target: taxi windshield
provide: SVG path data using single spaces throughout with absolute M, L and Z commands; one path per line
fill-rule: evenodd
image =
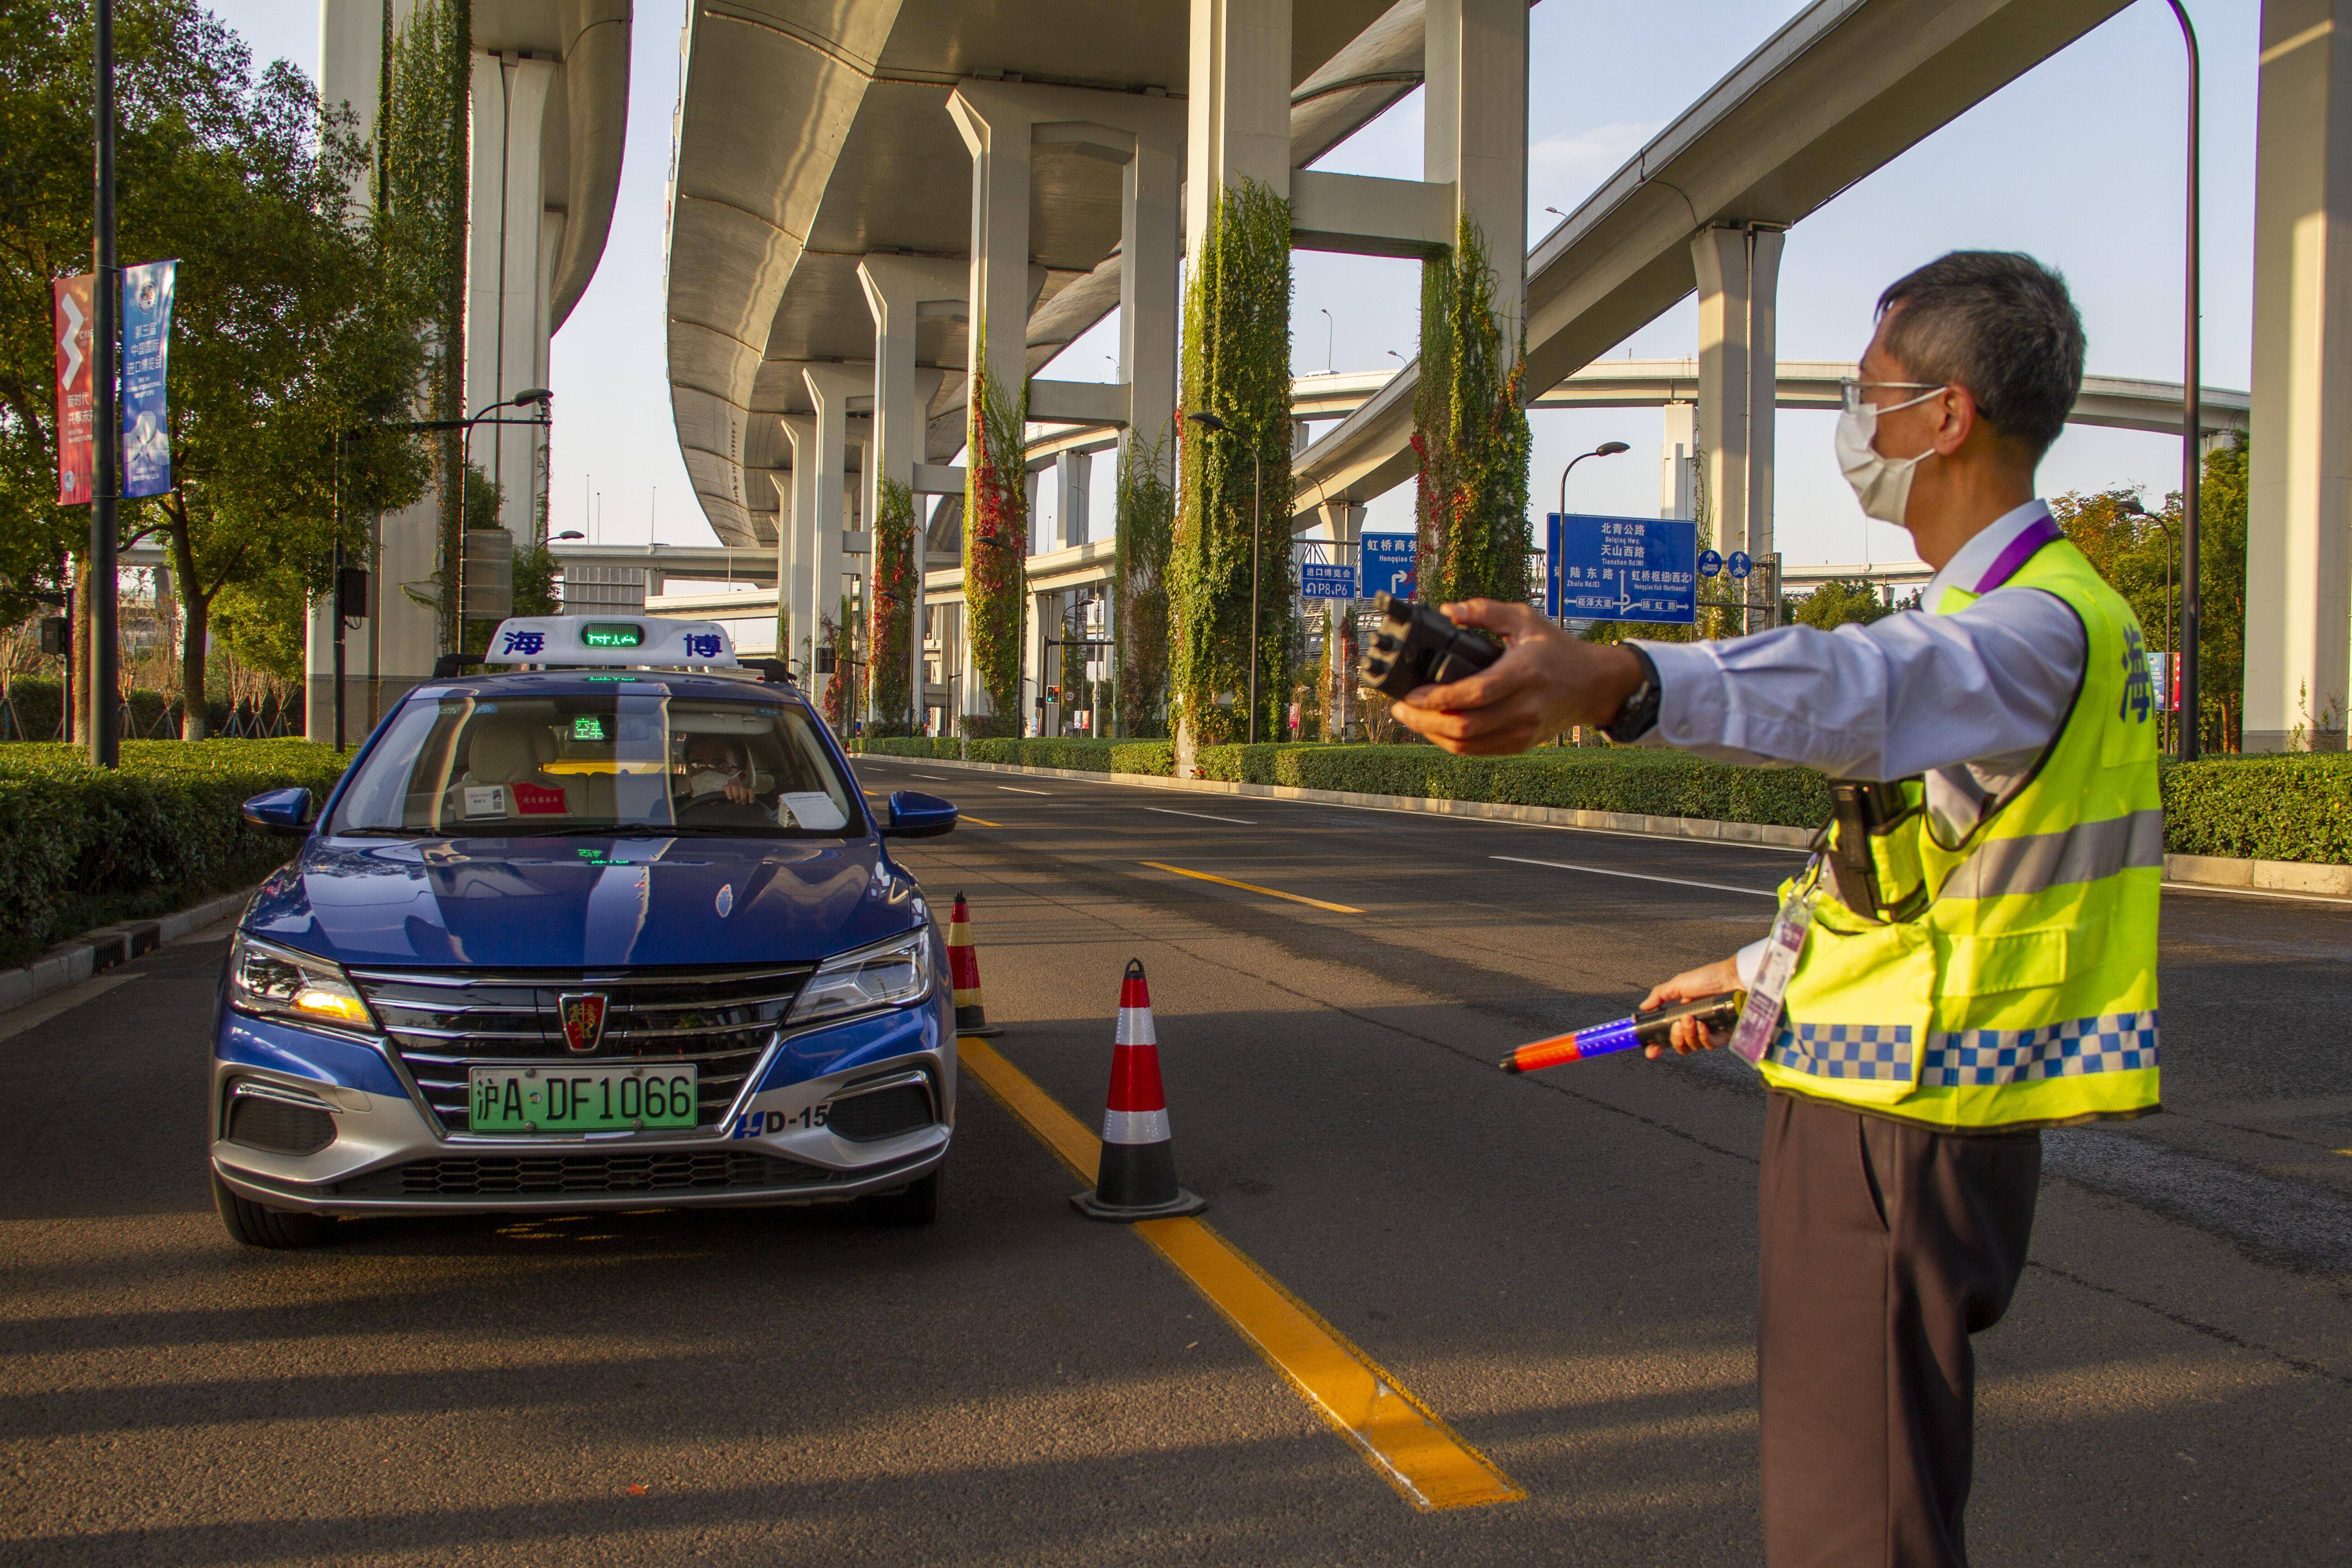
M 864 832 L 859 799 L 822 745 L 810 715 L 799 707 L 683 696 L 617 684 L 613 691 L 576 695 L 453 696 L 407 704 L 360 766 L 329 830 L 333 833 L 513 837 L 596 833 L 837 837 Z

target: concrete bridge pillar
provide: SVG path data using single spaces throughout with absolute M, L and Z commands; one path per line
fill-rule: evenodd
M 1286 201 L 1291 195 L 1291 124 L 1292 0 L 1192 0 L 1185 173 L 1184 222 L 1187 254 L 1201 255 L 1219 192 L 1246 178 L 1255 180 Z
M 1760 560 L 1773 552 L 1773 460 L 1777 404 L 1776 307 L 1778 270 L 1785 236 L 1777 228 L 1726 226 L 1705 229 L 1693 241 L 1699 309 L 1699 394 L 1695 414 L 1704 495 L 1698 500 L 1701 522 L 1712 525 L 1713 542 L 1725 553 L 1741 550 Z
M 970 266 L 950 261 L 875 254 L 860 262 L 859 276 L 875 327 L 873 459 L 866 474 L 868 531 L 882 512 L 881 482 L 886 479 L 913 489 L 916 465 L 925 460 L 926 410 L 943 372 L 919 372 L 917 363 L 917 325 L 926 305 L 963 304 L 970 287 Z M 924 680 L 922 645 L 927 540 L 919 510 L 913 552 L 909 688 L 919 721 Z M 870 720 L 895 719 L 899 716 L 869 713 Z
M 781 415 L 780 422 L 793 448 L 789 504 L 780 511 L 779 556 L 780 614 L 788 616 L 789 647 L 778 657 L 803 660 L 803 689 L 814 698 L 814 653 L 817 624 L 811 616 L 815 598 L 817 538 L 820 532 L 819 476 L 824 462 L 816 415 Z M 835 480 L 836 516 L 839 489 Z
M 1454 217 L 1469 219 L 1483 235 L 1495 283 L 1495 314 L 1507 344 L 1516 344 L 1524 318 L 1528 63 L 1528 6 L 1519 0 L 1429 0 L 1424 18 L 1425 60 L 1424 183 L 1452 187 Z
M 777 493 L 776 584 L 777 588 L 775 647 L 777 659 L 789 661 L 794 656 L 793 627 L 795 537 L 801 510 L 796 504 L 796 479 L 800 471 L 797 465 L 793 468 L 769 471 L 769 477 Z M 785 416 L 785 431 L 791 436 L 791 419 L 803 416 Z
M 545 383 L 550 327 L 545 276 L 560 233 L 542 235 L 548 217 L 541 181 L 541 131 L 557 68 L 551 60 L 477 53 L 471 78 L 472 157 L 465 318 L 467 414 Z M 472 437 L 472 458 L 501 487 L 500 521 L 520 550 L 535 542 L 543 478 L 544 431 L 486 422 Z
M 1679 401 L 1664 405 L 1659 517 L 1665 519 L 1695 519 L 1697 466 L 1696 405 Z
M 851 397 L 869 395 L 873 384 L 872 366 L 842 364 L 804 366 L 803 377 L 815 408 L 812 525 L 803 535 L 812 542 L 811 596 L 806 610 L 808 636 L 820 637 L 826 623 L 838 621 L 845 586 L 842 535 L 847 521 L 846 463 L 849 442 L 848 403 Z M 844 677 L 845 670 L 830 677 L 812 676 L 807 686 L 813 700 L 820 700 L 828 680 Z M 796 444 L 795 470 L 802 465 Z
M 2352 0 L 2266 0 L 2262 10 L 2256 163 L 2255 271 L 2242 739 L 2247 752 L 2345 748 L 2347 700 L 2352 699 Z
M 1326 601 L 1325 661 L 1330 671 L 1331 706 L 1322 717 L 1326 740 L 1339 737 L 1354 716 L 1355 687 L 1352 653 L 1352 619 L 1355 608 L 1353 600 Z M 1341 499 L 1323 502 L 1319 531 L 1331 547 L 1332 561 L 1355 565 L 1366 506 Z

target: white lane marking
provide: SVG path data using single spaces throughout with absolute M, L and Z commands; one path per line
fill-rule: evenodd
M 1205 820 L 1211 820 L 1245 826 L 1256 826 L 1255 822 L 1246 819 L 1239 819 L 1210 814 L 1185 811 L 1170 808 L 1144 806 L 1145 810 L 1168 815 L 1176 815 Z
M 1802 856 L 1811 853 L 1806 848 L 1726 840 L 1698 839 L 1675 836 L 1502 818 L 1492 818 L 1402 808 L 1379 807 L 1350 804 L 1264 797 L 1271 804 L 1300 807 L 1352 810 L 1409 816 L 1470 826 L 1526 828 L 1633 838 L 1652 843 L 1680 843 L 1713 847 L 1745 849 Z
M 1036 795 L 1048 795 L 1053 792 L 1022 788 L 1018 786 L 996 785 L 997 789 L 1016 793 L 1027 794 Z
M 1491 859 L 1566 870 L 1729 892 L 1778 900 L 1778 890 L 1762 890 L 1731 885 L 1601 868 L 1507 856 L 1491 856 Z
M 929 775 L 912 773 L 909 776 L 932 782 L 954 782 L 943 775 Z

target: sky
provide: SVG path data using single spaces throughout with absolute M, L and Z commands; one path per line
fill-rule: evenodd
M 2179 379 L 2180 369 L 2184 51 L 2168 5 L 2144 0 L 1828 204 L 1789 233 L 1780 283 L 1779 352 L 1788 360 L 1854 358 L 1866 340 L 1877 291 L 1912 268 L 1954 247 L 2025 249 L 2063 271 L 2084 317 L 2093 374 Z M 609 542 L 711 542 L 679 458 L 667 390 L 663 337 L 664 194 L 684 0 L 635 0 L 629 132 L 613 231 L 595 279 L 551 349 L 556 399 L 550 517 Z M 1631 155 L 1802 6 L 1795 0 L 1647 0 L 1636 6 L 1545 0 L 1531 12 L 1530 235 L 1540 237 Z M 2251 370 L 2253 136 L 2259 0 L 2189 0 L 2204 53 L 2203 354 L 2207 384 L 2245 388 Z M 1294 369 L 1378 370 L 1415 353 L 1419 288 L 1415 262 L 1297 252 L 1294 268 Z M 1832 458 L 1832 414 L 1782 411 L 1778 428 L 1776 530 L 1789 563 L 1906 560 L 1915 553 L 1901 530 L 1863 519 Z M 1649 409 L 1534 413 L 1533 510 L 1549 510 L 1568 459 L 1613 438 L 1633 450 L 1576 469 L 1570 501 L 1576 510 L 1656 516 L 1662 416 Z M 2044 493 L 2139 486 L 2152 504 L 2179 483 L 2176 437 L 2069 427 L 2042 467 Z M 316 76 L 318 0 L 210 0 L 263 59 L 282 56 Z M 1418 91 L 1319 163 L 1325 170 L 1389 174 L 1420 166 Z M 1612 351 L 1642 358 L 1695 353 L 1697 307 L 1687 299 Z M 1047 374 L 1065 379 L 1108 379 L 1115 317 L 1068 348 Z M 1372 503 L 1369 529 L 1410 528 L 1410 485 Z

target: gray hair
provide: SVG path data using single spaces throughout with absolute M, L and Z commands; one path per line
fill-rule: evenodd
M 1880 317 L 1895 312 L 1886 330 L 1885 348 L 1918 381 L 1958 384 L 1969 390 L 1984 420 L 2029 449 L 2037 461 L 2061 433 L 2084 374 L 2085 342 L 2082 322 L 2061 275 L 2021 252 L 1956 251 L 1921 267 L 1888 287 L 1876 302 Z

